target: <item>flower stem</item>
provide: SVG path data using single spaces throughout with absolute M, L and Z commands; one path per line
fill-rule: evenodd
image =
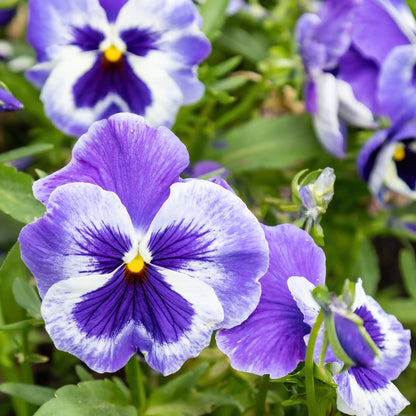
M 131 358 L 125 367 L 127 379 L 129 386 L 131 394 L 131 398 L 133 403 L 138 411 L 138 415 L 142 415 L 146 407 L 146 394 L 144 384 L 143 376 L 138 358 L 135 354 Z
M 256 400 L 256 407 L 255 416 L 261 416 L 265 415 L 265 406 L 267 393 L 270 379 L 270 376 L 267 374 L 263 376 L 262 375 L 261 379 Z
M 319 416 L 317 413 L 317 408 L 315 392 L 314 377 L 314 353 L 316 340 L 323 320 L 323 311 L 321 310 L 312 329 L 309 340 L 306 353 L 305 364 L 305 380 L 306 388 L 307 400 L 308 416 Z

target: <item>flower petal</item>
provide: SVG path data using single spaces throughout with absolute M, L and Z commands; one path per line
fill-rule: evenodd
M 337 82 L 335 77 L 329 73 L 323 73 L 316 77 L 315 81 L 316 101 L 316 113 L 312 115 L 314 128 L 317 136 L 319 140 L 325 149 L 337 157 L 341 158 L 345 155 L 346 147 L 346 128 L 340 121 L 338 117 L 339 103 L 337 91 Z
M 219 327 L 228 327 L 237 325 L 247 318 L 257 305 L 260 295 L 260 285 L 257 280 L 267 271 L 268 252 L 264 234 L 257 220 L 244 204 L 236 195 L 220 186 L 208 181 L 189 180 L 185 182 L 172 185 L 170 195 L 155 217 L 146 236 L 140 245 L 140 253 L 149 253 L 152 264 L 183 273 L 212 286 L 224 309 L 225 319 Z
M 87 27 L 97 31 L 103 33 L 108 31 L 108 24 L 104 9 L 100 5 L 98 0 L 80 0 L 76 2 L 61 0 L 56 0 L 49 2 L 42 0 L 32 0 L 29 5 L 28 40 L 35 49 L 40 62 L 54 59 L 59 56 L 67 50 L 69 45 L 73 44 L 76 37 L 75 28 L 83 28 Z
M 339 410 L 347 414 L 359 416 L 366 416 L 370 415 L 375 416 L 395 415 L 400 413 L 409 403 L 394 385 L 383 376 L 372 369 L 357 367 L 352 367 L 347 371 L 335 376 L 334 379 L 338 385 L 337 392 L 337 406 Z
M 35 222 L 24 227 L 19 238 L 23 260 L 35 277 L 42 298 L 51 286 L 57 282 L 71 278 L 83 278 L 91 274 L 107 274 L 113 271 L 122 263 L 124 255 L 131 249 L 135 233 L 129 215 L 116 194 L 103 190 L 95 185 L 79 183 L 61 186 L 52 194 L 49 201 L 47 213 Z
M 409 365 L 411 353 L 410 342 L 410 331 L 404 329 L 402 325 L 394 315 L 387 314 L 373 298 L 365 294 L 362 285 L 361 278 L 356 285 L 356 298 L 359 302 L 354 302 L 354 312 L 360 316 L 364 322 L 364 326 L 381 351 L 379 359 L 372 366 L 372 368 L 390 380 L 396 379 L 403 370 Z
M 142 353 L 153 368 L 162 372 L 166 375 L 178 370 L 185 360 L 196 355 L 209 344 L 214 325 L 223 319 L 223 312 L 221 306 L 212 289 L 200 281 L 148 264 L 146 272 L 146 280 L 142 282 L 127 282 L 120 267 L 113 275 L 97 276 L 90 276 L 86 279 L 71 279 L 57 283 L 50 288 L 43 301 L 42 310 L 48 332 L 58 348 L 76 355 L 94 370 L 99 372 L 116 371 L 126 364 L 129 358 L 136 352 Z
M 397 46 L 412 43 L 408 36 L 415 37 L 411 35 L 413 29 L 411 26 L 412 14 L 406 5 L 407 13 L 405 10 L 405 5 L 403 1 L 395 1 L 395 6 L 391 1 L 379 0 L 368 0 L 362 2 L 355 15 L 352 31 L 352 38 L 355 46 L 365 57 L 374 60 L 380 66 L 391 50 Z M 397 7 L 399 3 L 402 3 L 399 14 Z
M 178 180 L 181 172 L 185 169 L 189 162 L 189 157 L 186 148 L 172 132 L 163 127 L 156 129 L 147 126 L 143 118 L 132 114 L 117 114 L 106 120 L 94 123 L 86 134 L 79 139 L 73 150 L 73 159 L 66 167 L 43 179 L 36 181 L 34 185 L 34 192 L 36 197 L 46 204 L 52 191 L 63 184 L 73 182 L 84 182 L 96 184 L 102 188 L 116 193 L 129 213 L 136 229 L 144 233 L 158 210 L 169 195 L 169 188 L 172 183 Z
M 310 326 L 304 323 L 304 317 L 289 289 L 287 283 L 290 276 L 303 276 L 314 286 L 325 281 L 325 259 L 323 251 L 314 243 L 312 238 L 304 231 L 292 225 L 285 224 L 274 227 L 264 227 L 270 250 L 270 262 L 268 271 L 260 281 L 262 288 L 262 295 L 258 306 L 251 316 L 239 326 L 229 329 L 219 331 L 216 338 L 218 347 L 230 357 L 232 366 L 238 370 L 250 372 L 261 375 L 268 374 L 273 378 L 278 378 L 286 375 L 295 369 L 299 362 L 305 358 L 306 346 L 303 337 L 310 332 Z
M 385 114 L 389 115 L 393 122 L 404 121 L 408 121 L 416 117 L 416 50 L 415 45 L 406 45 L 397 47 L 388 55 L 381 69 L 379 83 L 379 91 L 378 91 L 381 108 Z

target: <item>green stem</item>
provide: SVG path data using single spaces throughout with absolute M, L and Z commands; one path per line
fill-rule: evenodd
M 260 383 L 256 400 L 256 403 L 255 416 L 262 416 L 266 414 L 265 411 L 266 398 L 269 385 L 270 377 L 270 376 L 266 374 L 266 375 L 262 376 L 261 379 Z
M 138 415 L 142 415 L 146 407 L 146 394 L 144 384 L 143 376 L 138 358 L 134 355 L 127 364 L 125 368 L 128 382 L 131 394 L 132 401 L 138 411 Z
M 314 353 L 316 340 L 323 320 L 323 311 L 321 310 L 312 329 L 309 340 L 306 353 L 305 364 L 305 380 L 306 388 L 307 400 L 308 416 L 319 416 L 317 413 L 317 409 L 315 392 L 314 377 Z

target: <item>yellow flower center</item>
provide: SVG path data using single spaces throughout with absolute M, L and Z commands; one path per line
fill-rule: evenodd
M 393 155 L 393 159 L 398 162 L 402 161 L 405 158 L 406 154 L 404 146 L 401 144 L 397 144 L 396 147 L 395 151 Z
M 126 266 L 129 272 L 130 271 L 132 273 L 139 273 L 144 269 L 145 265 L 145 263 L 142 257 L 138 254 L 137 254 L 135 258 L 129 262 Z
M 119 62 L 123 55 L 122 53 L 119 49 L 112 45 L 104 51 L 104 55 L 105 59 L 109 62 L 114 63 Z

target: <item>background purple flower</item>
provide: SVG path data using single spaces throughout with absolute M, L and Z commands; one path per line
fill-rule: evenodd
M 199 28 L 201 19 L 191 0 L 158 0 L 150 2 L 143 0 L 114 1 L 83 0 L 75 2 L 60 0 L 30 0 L 29 5 L 28 39 L 35 49 L 39 63 L 26 73 L 29 80 L 42 89 L 41 98 L 44 103 L 46 115 L 65 133 L 77 136 L 85 132 L 92 122 L 118 112 L 130 112 L 143 115 L 149 124 L 156 126 L 173 124 L 179 107 L 199 100 L 204 92 L 204 86 L 197 80 L 196 67 L 210 52 L 210 44 Z
M 152 368 L 167 374 L 177 371 L 186 359 L 196 356 L 210 342 L 212 330 L 239 325 L 255 309 L 260 296 L 259 278 L 265 273 L 268 263 L 268 251 L 264 233 L 256 219 L 237 196 L 214 183 L 200 180 L 179 181 L 179 175 L 190 161 L 186 149 L 173 133 L 162 126 L 157 130 L 147 126 L 141 117 L 130 114 L 118 114 L 107 120 L 96 122 L 74 147 L 73 160 L 63 169 L 35 183 L 35 194 L 48 207 L 45 216 L 23 228 L 19 238 L 23 260 L 35 277 L 42 299 L 42 312 L 48 332 L 58 348 L 76 355 L 97 372 L 115 371 L 124 366 L 134 353 L 140 352 Z
M 10 92 L 5 89 L 1 87 L 0 88 L 0 112 L 13 111 L 19 110 L 19 109 L 23 108 L 23 104 L 14 97 Z
M 370 189 L 383 203 L 387 203 L 394 198 L 394 194 L 399 194 L 406 198 L 409 202 L 416 199 L 416 123 L 412 122 L 404 125 L 394 125 L 389 129 L 381 130 L 369 139 L 362 149 L 357 160 L 358 171 L 363 179 L 368 182 Z

